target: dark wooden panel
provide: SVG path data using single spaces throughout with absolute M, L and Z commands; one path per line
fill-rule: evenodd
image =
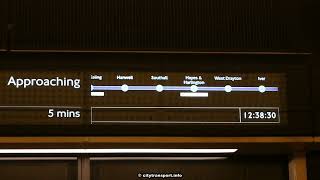
M 287 0 L 283 1 L 271 0 L 203 0 L 199 1 L 195 0 L 136 0 L 132 1 L 120 0 L 71 0 L 67 1 L 27 0 L 12 0 L 13 10 L 12 14 L 15 25 L 13 49 L 19 50 L 34 49 L 50 50 L 65 49 L 109 50 L 113 49 L 122 50 L 171 50 L 176 49 L 191 50 L 244 51 L 298 51 L 305 50 L 300 24 L 300 0 Z
M 0 172 L 1 180 L 45 180 L 77 180 L 77 166 L 76 161 L 72 162 L 64 161 L 26 161 L 8 161 L 0 161 Z
M 320 165 L 320 152 L 313 152 L 308 155 L 307 163 L 308 175 L 308 180 L 316 180 L 320 179 L 320 173 L 319 169 Z
M 313 7 L 308 9 L 310 9 L 309 20 L 309 29 L 311 29 L 312 39 L 313 48 L 312 63 L 313 63 L 312 68 L 312 88 L 314 119 L 316 130 L 316 135 L 320 137 L 320 86 L 320 82 L 319 84 L 320 78 L 320 72 L 319 74 L 320 66 L 320 35 L 319 37 L 320 28 L 317 23 L 313 22 L 315 16 L 319 14 L 320 2 L 316 0 L 309 0 L 312 1 L 308 4 Z
M 320 68 L 320 48 L 318 48 L 312 57 L 313 59 L 312 78 L 313 76 L 312 86 L 312 90 L 313 108 L 314 115 L 313 118 L 314 118 L 315 132 L 317 136 L 320 136 L 320 92 L 320 82 L 319 84 L 320 74 L 319 72 Z
M 319 34 L 320 30 L 319 23 L 315 23 L 314 19 L 319 13 L 320 5 L 320 1 L 314 0 L 309 0 L 309 6 L 312 6 L 312 8 L 309 8 L 310 12 L 308 15 L 309 19 L 309 26 L 308 26 L 312 36 L 313 51 L 312 60 L 313 63 L 312 68 L 312 89 L 314 117 L 316 130 L 316 135 L 320 137 L 320 84 L 320 72 L 319 74 L 320 66 L 320 38 Z
M 101 180 L 105 179 L 114 180 L 120 179 L 124 180 L 137 179 L 148 179 L 148 177 L 142 177 L 151 174 L 163 174 L 167 175 L 174 174 L 181 174 L 183 178 L 165 178 L 168 179 L 213 179 L 230 180 L 234 179 L 245 180 L 245 173 L 242 166 L 238 163 L 218 162 L 211 161 L 206 162 L 188 161 L 92 161 L 92 169 L 91 180 Z
M 259 162 L 255 162 L 247 163 L 250 165 L 247 165 L 247 179 L 245 180 L 258 180 L 256 179 L 263 180 L 271 180 L 269 179 L 278 180 L 287 180 L 288 178 L 288 170 L 287 165 L 289 164 L 285 161 L 280 161 L 276 162 L 272 161 L 264 161 L 266 162 L 257 163 Z
M 243 160 L 227 160 L 205 161 L 178 161 L 152 160 L 154 161 L 146 160 L 132 160 L 110 161 L 91 161 L 91 180 L 98 180 L 107 179 L 111 180 L 120 179 L 124 180 L 128 179 L 148 179 L 143 177 L 144 175 L 149 174 L 165 174 L 178 173 L 184 176 L 181 178 L 165 178 L 168 179 L 201 179 L 205 180 L 210 179 L 231 180 L 235 179 L 242 180 L 266 179 L 287 180 L 287 165 L 286 161 L 276 160 L 263 160 L 256 158 L 259 160 L 254 160 L 248 158 Z M 142 177 L 139 178 L 139 173 Z
M 8 10 L 8 4 L 7 0 L 1 0 L 0 3 L 0 50 L 2 49 L 6 49 L 7 47 L 7 34 Z

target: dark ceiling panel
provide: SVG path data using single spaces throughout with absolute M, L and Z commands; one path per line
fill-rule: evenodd
M 15 25 L 13 49 L 20 50 L 55 50 L 59 49 L 68 50 L 175 50 L 191 50 L 238 51 L 300 51 L 304 49 L 299 28 L 299 0 L 290 1 L 266 0 L 200 0 L 134 0 L 130 1 L 120 0 L 12 0 L 14 10 L 12 14 Z
M 7 0 L 0 0 L 0 50 L 8 49 L 7 48 L 7 30 L 8 10 Z

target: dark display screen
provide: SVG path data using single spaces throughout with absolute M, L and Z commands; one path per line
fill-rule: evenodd
M 216 72 L 135 72 L 113 71 L 115 72 L 43 71 L 0 71 L 0 125 L 79 125 L 84 124 L 98 126 L 109 124 L 250 124 L 281 124 L 287 122 L 286 73 L 238 73 Z

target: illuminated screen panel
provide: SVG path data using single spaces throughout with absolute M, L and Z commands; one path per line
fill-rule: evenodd
M 42 125 L 57 125 L 62 124 L 66 125 L 83 124 L 101 125 L 108 124 L 216 124 L 275 124 L 286 123 L 287 119 L 286 88 L 286 73 L 253 73 L 199 72 L 195 73 L 181 72 L 57 72 L 53 71 L 47 72 L 8 72 L 2 71 L 0 77 L 1 84 L 0 105 L 0 124 Z
M 1 72 L 0 78 L 1 83 L 0 92 L 1 90 L 0 99 L 1 104 L 0 113 L 0 124 L 29 125 L 48 125 L 71 124 L 81 124 L 82 120 L 81 114 L 83 110 L 85 92 L 81 86 L 83 78 L 82 73 L 74 72 L 35 72 L 22 71 L 18 72 Z

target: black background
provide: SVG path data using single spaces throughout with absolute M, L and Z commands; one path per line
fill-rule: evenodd
M 116 125 L 72 126 L 51 126 L 47 127 L 43 126 L 2 126 L 0 133 L 7 135 L 22 135 L 26 134 L 31 135 L 160 135 L 164 136 L 171 135 L 184 135 L 201 136 L 214 135 L 218 136 L 253 135 L 312 135 L 311 91 L 310 86 L 311 81 L 310 66 L 307 55 L 271 55 L 267 56 L 257 55 L 225 55 L 191 54 L 141 54 L 131 53 L 123 54 L 119 53 L 101 54 L 84 53 L 78 54 L 63 53 L 56 54 L 40 53 L 33 55 L 29 53 L 11 54 L 10 53 L 1 57 L 6 60 L 0 62 L 1 70 L 12 70 L 27 69 L 36 71 L 40 69 L 61 70 L 90 71 L 106 71 L 110 70 L 129 71 L 163 71 L 168 72 L 172 71 L 199 72 L 212 72 L 216 71 L 221 72 L 283 72 L 287 73 L 288 103 L 288 125 L 238 125 L 162 125 Z
M 307 92 L 295 97 L 307 100 L 312 99 L 312 104 L 308 101 L 307 109 L 312 106 L 313 113 L 300 117 L 307 120 L 299 124 L 300 128 L 275 134 L 273 135 L 287 134 L 304 135 L 311 134 L 311 123 L 315 133 L 320 135 L 319 90 L 319 48 L 317 18 L 319 2 L 314 0 L 285 0 L 281 1 L 271 0 L 260 1 L 248 0 L 190 1 L 162 1 L 158 0 L 148 1 L 132 1 L 128 3 L 116 0 L 72 1 L 20 0 L 8 1 L 0 0 L 0 48 L 8 50 L 2 54 L 16 53 L 15 58 L 1 55 L 1 68 L 6 68 L 11 63 L 13 67 L 27 68 L 39 66 L 35 63 L 42 64 L 48 68 L 57 68 L 50 64 L 58 64 L 62 61 L 67 62 L 64 66 L 77 69 L 80 65 L 79 61 L 87 61 L 93 59 L 92 63 L 109 63 L 120 59 L 106 58 L 99 60 L 95 60 L 99 53 L 94 53 L 84 58 L 77 58 L 82 55 L 72 55 L 64 58 L 63 54 L 59 56 L 60 61 L 49 53 L 40 55 L 17 54 L 16 50 L 25 51 L 35 50 L 48 51 L 128 51 L 160 50 L 165 51 L 188 51 L 231 52 L 235 51 L 246 52 L 262 52 L 258 59 L 265 59 L 257 61 L 256 55 L 236 55 L 232 57 L 233 61 L 228 60 L 230 64 L 234 61 L 244 64 L 250 64 L 257 67 L 266 62 L 271 62 L 275 64 L 283 63 L 283 56 L 287 64 L 298 62 L 302 64 L 311 62 L 312 65 L 307 76 L 311 77 L 312 88 L 306 88 Z M 146 63 L 152 63 L 148 55 L 130 55 L 130 60 L 123 68 L 127 70 L 134 67 Z M 281 55 L 272 57 L 265 55 L 276 52 L 314 53 L 304 58 Z M 178 58 L 165 58 L 166 54 L 157 55 L 159 61 L 181 63 Z M 272 134 L 269 129 L 254 134 Z M 243 135 L 253 133 L 242 130 Z M 23 134 L 28 131 L 22 130 L 17 134 Z M 290 98 L 289 102 L 294 103 L 295 99 Z M 184 56 L 193 57 L 194 55 L 189 54 Z M 216 61 L 225 61 L 225 59 L 220 59 Z M 245 59 L 250 59 L 247 63 Z M 39 60 L 33 61 L 34 58 Z
M 307 109 L 312 107 L 312 111 L 307 112 L 306 121 L 297 121 L 294 127 L 281 132 L 275 132 L 271 129 L 250 131 L 246 128 L 226 132 L 225 129 L 213 132 L 204 126 L 199 133 L 196 129 L 182 130 L 181 134 L 195 130 L 197 134 L 206 135 L 206 132 L 222 135 L 320 135 L 320 96 L 319 69 L 320 65 L 319 34 L 319 0 L 268 0 L 263 1 L 249 0 L 232 2 L 223 0 L 214 2 L 221 3 L 220 7 L 212 4 L 210 0 L 204 1 L 190 1 L 191 14 L 186 17 L 186 11 L 181 9 L 180 1 L 169 1 L 176 2 L 170 5 L 168 1 L 154 0 L 147 5 L 147 0 L 140 4 L 136 1 L 125 6 L 123 1 L 87 1 L 83 0 L 65 1 L 25 0 L 0 0 L 0 50 L 5 48 L 5 52 L 0 52 L 0 69 L 33 68 L 44 66 L 49 69 L 57 70 L 58 65 L 64 63 L 64 68 L 77 69 L 85 66 L 78 62 L 92 60 L 92 63 L 104 63 L 108 64 L 125 56 L 131 56 L 125 70 L 136 67 L 151 61 L 151 55 L 140 54 L 118 55 L 117 59 L 111 57 L 115 55 L 105 55 L 110 58 L 91 58 L 99 55 L 99 53 L 88 55 L 82 58 L 82 54 L 65 55 L 61 53 L 58 57 L 49 53 L 32 55 L 13 53 L 14 50 L 100 50 L 104 51 L 115 50 L 176 50 L 199 51 L 236 51 L 247 52 L 251 51 L 274 52 L 312 52 L 313 54 L 307 57 L 298 55 L 294 56 L 281 55 L 277 56 L 263 55 L 219 55 L 215 56 L 205 55 L 209 57 L 214 57 L 215 63 L 240 64 L 256 67 L 266 64 L 308 64 L 309 59 L 311 65 L 306 76 L 311 77 L 311 88 L 304 89 L 312 94 L 306 96 L 302 93 L 298 98 L 304 99 L 307 103 Z M 55 127 L 42 128 L 36 127 L 1 127 L 2 135 L 44 135 L 50 132 L 76 134 L 78 129 Z M 318 169 L 319 155 L 312 154 L 309 158 L 309 179 L 319 179 Z M 161 7 L 158 11 L 148 11 L 144 9 L 152 4 Z M 131 127 L 112 127 L 116 131 L 121 130 L 130 133 Z M 103 11 L 103 5 L 107 3 L 115 10 L 109 11 Z M 168 54 L 155 55 L 162 62 Z M 197 11 L 197 7 L 207 7 L 204 11 Z M 175 63 L 180 63 L 181 57 L 173 59 Z M 171 132 L 175 128 L 161 127 Z M 146 128 L 152 132 L 159 133 L 153 128 Z M 191 54 L 182 56 L 192 58 L 196 56 Z M 214 20 L 208 24 L 207 17 Z M 172 63 L 168 59 L 162 63 Z M 269 6 L 271 1 L 274 7 Z M 232 68 L 241 68 L 237 65 Z M 147 129 L 142 126 L 140 130 Z M 237 21 L 234 17 L 240 17 Z M 296 99 L 288 99 L 292 102 Z M 210 8 L 215 8 L 211 12 Z

